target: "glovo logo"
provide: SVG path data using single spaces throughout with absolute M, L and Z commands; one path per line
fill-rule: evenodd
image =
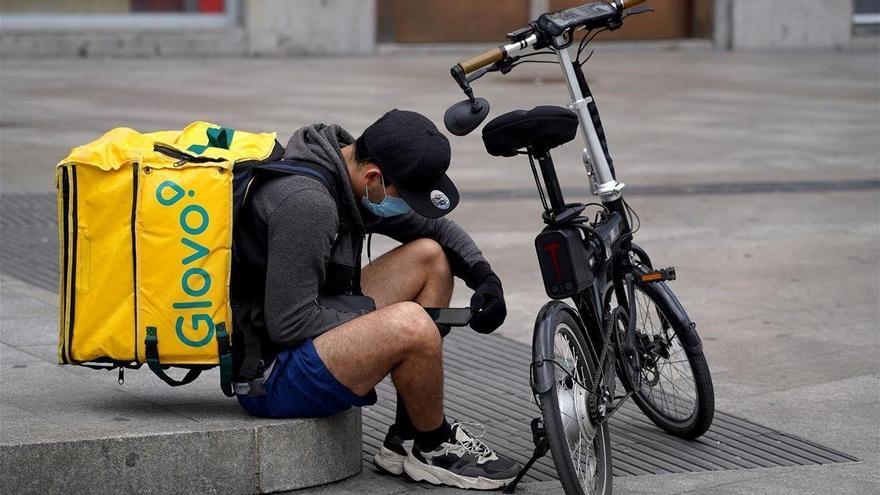
M 176 334 L 180 341 L 189 347 L 201 347 L 209 343 L 214 337 L 215 325 L 211 315 L 199 311 L 212 307 L 212 300 L 202 298 L 209 292 L 212 282 L 211 273 L 193 264 L 210 254 L 210 249 L 199 243 L 199 236 L 208 229 L 210 219 L 207 210 L 199 204 L 193 202 L 182 207 L 177 220 L 182 231 L 180 242 L 192 252 L 181 259 L 183 268 L 180 278 L 180 283 L 183 291 L 190 299 L 173 303 L 172 307 L 178 314 L 175 325 Z M 186 197 L 195 198 L 195 190 L 185 191 L 183 187 L 170 180 L 166 180 L 156 187 L 156 199 L 163 207 L 172 207 Z M 188 316 L 189 326 L 185 328 Z

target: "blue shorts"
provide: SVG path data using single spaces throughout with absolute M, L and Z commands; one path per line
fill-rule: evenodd
M 375 390 L 371 390 L 366 396 L 362 397 L 355 394 L 337 380 L 326 367 L 318 355 L 310 338 L 298 346 L 286 350 L 279 354 L 268 378 L 265 383 L 266 394 L 258 396 L 237 395 L 238 399 L 242 407 L 252 416 L 275 418 L 297 418 L 330 416 L 346 410 L 353 406 L 359 407 L 375 404 L 377 399 Z

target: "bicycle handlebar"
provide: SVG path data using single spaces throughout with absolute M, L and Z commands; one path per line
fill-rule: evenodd
M 647 1 L 648 0 L 618 0 L 622 6 L 622 9 L 625 10 L 634 7 L 643 3 Z
M 522 42 L 509 45 L 503 45 L 489 50 L 483 53 L 470 58 L 457 64 L 457 67 L 461 69 L 461 73 L 465 75 L 478 70 L 491 64 L 502 60 L 508 55 L 510 51 L 518 51 L 525 48 L 537 40 L 537 38 L 530 38 Z M 603 0 L 614 6 L 620 12 L 646 2 L 648 0 Z
M 475 71 L 492 63 L 502 60 L 507 55 L 503 47 L 496 47 L 462 62 L 458 64 L 461 67 L 465 74 Z

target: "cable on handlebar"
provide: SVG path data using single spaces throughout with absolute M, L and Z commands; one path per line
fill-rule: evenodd
M 593 33 L 592 31 L 588 31 L 584 36 L 581 41 L 575 58 L 575 63 L 584 64 L 592 55 L 588 56 L 584 61 L 580 61 L 580 57 L 582 52 L 589 44 L 591 42 L 600 34 L 610 30 L 607 28 L 602 28 Z

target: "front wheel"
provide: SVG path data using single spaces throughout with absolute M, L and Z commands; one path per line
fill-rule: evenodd
M 618 357 L 618 376 L 626 389 L 633 392 L 632 398 L 645 415 L 658 426 L 669 433 L 687 439 L 695 439 L 707 431 L 714 418 L 714 390 L 708 365 L 701 346 L 687 345 L 697 339 L 696 332 L 674 295 L 664 282 L 653 282 L 645 286 L 634 286 L 635 320 L 634 342 L 640 359 L 640 370 L 639 374 L 627 372 L 627 363 Z M 627 323 L 625 319 L 614 326 L 623 338 Z M 613 290 L 609 287 L 606 296 L 606 307 L 610 307 Z
M 545 307 L 536 323 L 535 332 L 534 361 L 544 368 L 536 377 L 539 404 L 543 415 L 545 428 L 555 466 L 566 495 L 591 495 L 610 494 L 612 489 L 611 445 L 607 423 L 595 424 L 590 418 L 589 410 L 590 388 L 596 376 L 596 361 L 584 337 L 581 327 L 571 312 L 560 303 L 554 302 Z

